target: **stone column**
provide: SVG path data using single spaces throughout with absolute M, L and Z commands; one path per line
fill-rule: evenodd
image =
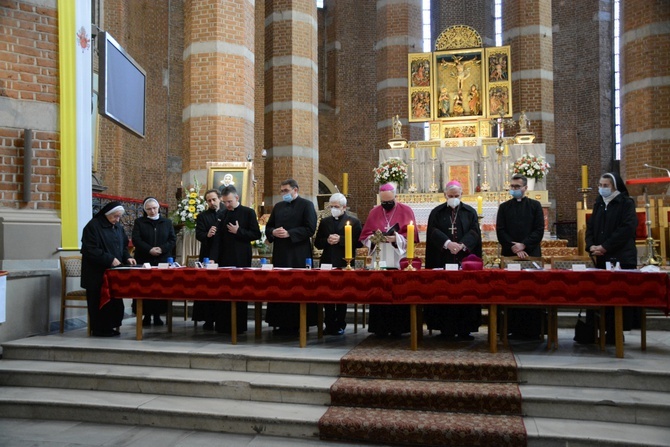
M 299 183 L 301 197 L 316 201 L 318 166 L 317 22 L 316 3 L 312 0 L 268 0 L 265 5 L 265 116 L 265 147 L 267 154 L 265 165 L 265 206 L 281 201 L 279 185 L 282 180 L 293 178 Z
M 392 1 L 386 0 L 377 0 L 376 5 L 377 35 L 375 45 L 377 56 L 377 109 L 376 113 L 377 123 L 377 140 L 375 150 L 388 147 L 386 142 L 393 137 L 392 118 L 398 114 L 403 124 L 402 133 L 403 137 L 409 140 L 416 139 L 423 139 L 423 125 L 409 126 L 407 120 L 408 116 L 407 79 L 407 56 L 409 52 L 422 52 L 422 4 L 420 0 Z
M 184 155 L 182 172 L 185 186 L 192 183 L 195 174 L 204 186 L 207 175 L 207 162 L 245 161 L 254 154 L 254 2 L 249 0 L 229 0 L 225 2 L 186 0 L 184 8 L 185 19 L 184 72 Z
M 667 1 L 642 0 L 638 1 L 624 0 L 622 4 L 621 15 L 621 69 L 622 145 L 622 172 L 624 179 L 666 176 L 663 172 L 643 167 L 644 163 L 665 168 L 670 167 L 670 64 L 668 63 L 670 51 L 670 8 Z

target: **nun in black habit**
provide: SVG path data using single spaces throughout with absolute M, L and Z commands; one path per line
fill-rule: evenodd
M 104 206 L 87 224 L 83 230 L 81 242 L 82 265 L 81 286 L 86 290 L 88 310 L 92 336 L 108 337 L 121 335 L 117 328 L 121 327 L 124 311 L 124 305 L 122 300 L 113 299 L 100 309 L 100 298 L 104 272 L 109 268 L 119 266 L 123 264 L 136 265 L 135 259 L 131 258 L 128 249 L 128 238 L 120 222 L 121 217 L 125 211 L 121 203 L 114 201 Z

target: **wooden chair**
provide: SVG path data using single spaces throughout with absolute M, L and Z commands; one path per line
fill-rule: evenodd
M 63 333 L 64 327 L 65 309 L 70 308 L 87 309 L 87 305 L 86 290 L 79 288 L 68 290 L 67 278 L 80 278 L 82 269 L 82 257 L 78 255 L 76 256 L 60 257 L 61 277 L 61 292 L 60 315 L 60 333 Z M 87 333 L 90 337 L 91 328 L 90 327 L 90 320 L 87 313 Z M 83 302 L 83 304 L 67 304 L 72 301 Z

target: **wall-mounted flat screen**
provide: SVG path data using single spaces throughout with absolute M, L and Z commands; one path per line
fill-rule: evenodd
M 118 43 L 108 32 L 101 32 L 99 36 L 99 113 L 135 135 L 144 138 L 146 133 L 146 116 L 145 112 L 146 102 L 146 72 Z

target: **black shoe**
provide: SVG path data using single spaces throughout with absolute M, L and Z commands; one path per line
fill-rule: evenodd
M 203 328 L 205 330 L 214 330 L 214 323 L 209 321 L 206 321 L 203 325 L 202 329 Z
M 402 334 L 403 333 L 393 331 L 390 333 L 390 337 L 395 338 L 401 338 Z
M 91 335 L 95 337 L 112 337 L 120 335 L 119 331 L 115 331 L 110 329 L 111 330 L 96 331 L 92 331 Z
M 142 321 L 142 325 L 143 327 L 147 327 L 151 326 L 151 317 L 149 316 L 145 316 Z
M 120 336 L 121 334 L 119 330 L 115 329 L 112 330 L 112 331 L 115 337 L 116 336 Z
M 278 335 L 283 335 L 292 336 L 299 335 L 299 329 L 295 328 L 284 328 L 281 327 L 273 329 L 273 334 Z
M 345 330 L 341 328 L 327 328 L 324 330 L 324 334 L 327 335 L 334 335 L 332 336 L 343 335 L 345 332 Z
M 159 315 L 155 315 L 153 319 L 155 327 L 156 326 L 163 326 L 164 324 L 163 320 L 161 319 Z
M 446 341 L 454 341 L 456 340 L 456 336 L 453 334 L 447 334 L 443 332 L 440 333 L 435 336 Z
M 463 333 L 465 334 L 458 334 L 458 340 L 461 341 L 472 341 L 476 338 L 468 333 Z

